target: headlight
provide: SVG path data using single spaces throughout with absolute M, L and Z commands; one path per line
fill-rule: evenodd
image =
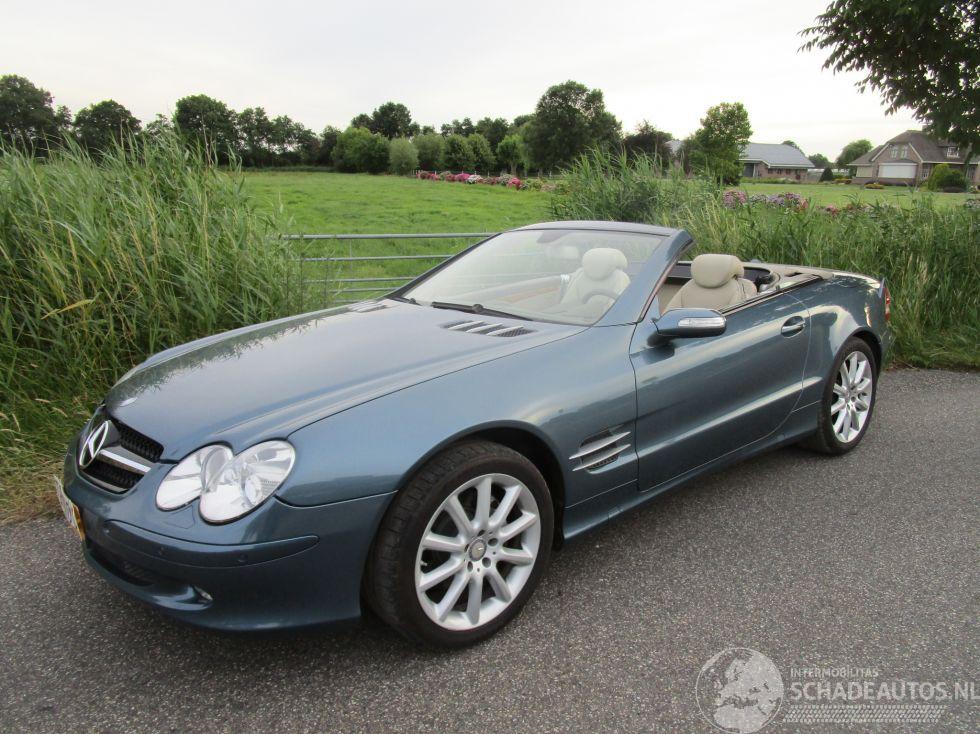
M 251 447 L 225 463 L 214 476 L 208 479 L 201 494 L 200 509 L 201 516 L 208 522 L 219 523 L 230 521 L 248 512 L 268 498 L 287 477 L 295 461 L 295 451 L 289 443 L 282 441 L 269 441 Z
M 171 470 L 158 489 L 156 497 L 157 507 L 163 510 L 171 510 L 184 506 L 201 495 L 203 489 L 219 470 L 234 457 L 228 446 L 212 445 L 199 449 L 187 457 Z

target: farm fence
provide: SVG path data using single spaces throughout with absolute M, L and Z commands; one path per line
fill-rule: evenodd
M 468 246 L 495 233 L 405 233 L 401 234 L 301 234 L 283 235 L 284 239 L 295 242 L 294 272 L 297 282 L 294 291 L 301 311 L 357 302 L 379 296 L 407 283 L 422 273 Z

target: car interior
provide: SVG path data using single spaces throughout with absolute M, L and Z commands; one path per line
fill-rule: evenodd
M 556 234 L 553 242 L 546 241 L 537 268 L 524 265 L 521 270 L 500 273 L 500 284 L 458 294 L 473 301 L 500 308 L 512 306 L 515 312 L 577 323 L 595 323 L 638 275 L 646 261 L 649 252 L 632 250 L 637 246 L 632 241 L 610 242 L 611 246 L 595 246 L 584 237 L 574 240 L 566 233 Z M 653 301 L 652 313 L 661 314 L 671 309 L 686 308 L 730 309 L 768 292 L 820 277 L 820 273 L 794 266 L 773 266 L 742 262 L 735 256 L 727 254 L 702 254 L 689 261 L 676 262 L 661 285 Z

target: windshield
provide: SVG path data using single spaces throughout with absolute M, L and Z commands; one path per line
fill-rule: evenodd
M 402 295 L 421 304 L 479 312 L 484 311 L 530 319 L 590 326 L 604 315 L 627 287 L 662 240 L 659 236 L 633 233 L 577 230 L 549 230 L 514 230 L 492 238 L 432 275 Z

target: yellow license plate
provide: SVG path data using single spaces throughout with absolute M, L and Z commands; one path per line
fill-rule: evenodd
M 64 491 L 63 485 L 60 480 L 55 479 L 57 497 L 67 523 L 77 534 L 81 540 L 85 540 L 85 531 L 82 516 L 79 507 L 69 499 Z

